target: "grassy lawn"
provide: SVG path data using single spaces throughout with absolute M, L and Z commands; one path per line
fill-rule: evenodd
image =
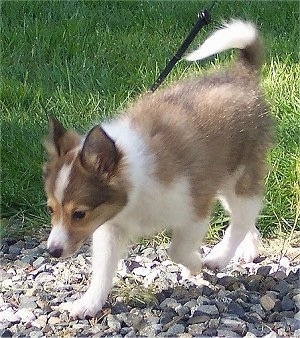
M 45 200 L 43 192 L 41 167 L 44 160 L 44 152 L 40 141 L 47 130 L 47 112 L 55 115 L 67 126 L 83 131 L 102 120 L 113 115 L 139 94 L 149 88 L 158 74 L 186 36 L 196 19 L 197 12 L 210 2 L 189 1 L 2 1 L 1 92 L 1 196 L 1 214 L 2 236 L 21 234 L 35 230 L 49 220 L 44 210 Z M 265 39 L 266 61 L 263 71 L 263 85 L 271 105 L 271 111 L 276 121 L 276 143 L 269 156 L 270 170 L 266 180 L 265 206 L 259 221 L 260 230 L 266 236 L 282 233 L 290 235 L 296 227 L 299 231 L 300 197 L 300 119 L 299 96 L 300 80 L 299 53 L 299 6 L 297 1 L 219 1 L 213 10 L 213 23 L 202 30 L 196 40 L 195 45 L 202 41 L 213 28 L 224 19 L 235 17 L 249 19 L 257 23 Z M 218 57 L 189 67 L 185 61 L 181 61 L 172 72 L 164 85 L 182 77 L 202 72 L 209 68 L 217 68 L 229 61 L 234 53 L 225 53 Z M 217 231 L 226 225 L 227 218 L 217 206 L 212 223 Z

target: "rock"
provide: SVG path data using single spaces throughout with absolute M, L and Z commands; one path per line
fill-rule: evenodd
M 198 305 L 195 309 L 194 314 L 196 315 L 205 314 L 209 316 L 215 316 L 219 315 L 219 313 L 218 308 L 214 305 Z
M 260 303 L 263 308 L 267 311 L 269 311 L 274 308 L 275 304 L 275 302 L 269 295 L 265 295 L 260 298 Z
M 220 337 L 240 337 L 240 335 L 239 335 L 235 332 L 228 329 L 227 329 L 222 328 L 217 330 L 217 336 Z
M 34 321 L 33 321 L 32 325 L 38 327 L 38 328 L 42 328 L 46 326 L 47 322 L 47 315 L 41 315 Z
M 194 325 L 189 325 L 188 328 L 188 333 L 196 337 L 200 337 L 202 334 L 204 330 L 205 326 L 204 324 L 192 324 Z
M 107 323 L 108 327 L 112 329 L 114 331 L 118 332 L 121 328 L 121 324 L 117 318 L 116 316 L 109 314 L 108 313 L 107 319 Z
M 188 319 L 187 323 L 190 324 L 188 325 L 195 324 L 209 322 L 210 318 L 210 316 L 206 315 L 201 315 L 197 316 L 193 316 L 192 318 Z
M 157 333 L 161 331 L 162 327 L 162 325 L 160 324 L 152 324 L 150 325 L 146 325 L 139 331 L 139 335 L 142 336 L 150 337 L 154 337 L 158 334 Z
M 13 335 L 12 331 L 8 329 L 5 329 L 1 332 L 0 330 L 1 337 L 12 337 Z
M 19 317 L 16 313 L 15 314 L 11 308 L 9 308 L 5 310 L 0 312 L 0 322 L 8 321 L 9 322 L 13 324 L 18 323 L 19 323 L 21 319 L 20 315 Z
M 165 300 L 161 302 L 160 307 L 160 308 L 165 310 L 166 309 L 170 308 L 173 309 L 177 308 L 179 304 L 178 303 L 175 299 L 170 298 L 166 298 Z
M 35 260 L 34 260 L 32 265 L 36 268 L 43 264 L 45 262 L 45 258 L 41 256 L 39 257 Z
M 242 306 L 238 304 L 239 303 L 232 301 L 234 302 L 229 303 L 227 307 L 227 313 L 232 314 L 236 314 L 238 316 L 243 316 L 245 312 L 245 311 Z
M 61 319 L 58 317 L 51 316 L 48 321 L 48 324 L 51 325 L 56 325 L 61 323 Z
M 281 305 L 282 309 L 286 311 L 293 310 L 295 308 L 295 304 L 294 300 L 292 300 L 289 296 L 285 296 L 282 298 Z
M 260 275 L 266 277 L 269 275 L 272 268 L 271 266 L 262 266 L 258 268 L 257 271 L 257 275 Z
M 272 290 L 279 292 L 280 295 L 283 296 L 287 294 L 290 288 L 290 285 L 284 280 L 280 280 L 273 286 Z
M 294 298 L 292 298 L 297 308 L 300 309 L 300 292 L 294 296 L 292 297 Z
M 175 323 L 177 324 L 172 325 L 167 331 L 165 334 L 166 336 L 173 337 L 179 334 L 184 332 L 185 330 L 185 326 L 183 324 L 179 324 Z
M 22 322 L 29 322 L 35 319 L 35 316 L 32 311 L 27 308 L 22 308 L 24 309 L 19 309 L 16 313 L 16 315 L 20 317 Z

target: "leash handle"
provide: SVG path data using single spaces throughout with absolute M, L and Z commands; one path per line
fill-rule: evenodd
M 184 53 L 187 49 L 198 33 L 203 26 L 209 24 L 211 20 L 211 18 L 210 14 L 208 10 L 204 10 L 198 13 L 198 20 L 191 30 L 189 34 L 183 42 L 176 53 L 167 64 L 166 66 L 152 86 L 151 85 L 150 91 L 153 92 L 157 89 L 167 76 L 175 65 L 181 58 Z M 210 10 L 212 7 L 211 5 Z

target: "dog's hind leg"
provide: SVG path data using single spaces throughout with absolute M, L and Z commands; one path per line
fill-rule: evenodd
M 172 232 L 172 241 L 170 246 L 168 252 L 172 260 L 176 263 L 184 265 L 185 267 L 189 269 L 191 274 L 196 275 L 201 271 L 202 265 L 202 260 L 201 255 L 199 251 L 203 238 L 206 233 L 208 225 L 208 219 L 204 219 L 200 221 L 186 227 L 179 228 L 175 228 Z
M 237 258 L 241 258 L 248 262 L 253 260 L 257 255 L 258 251 L 257 250 L 259 236 L 255 224 L 258 214 L 262 206 L 262 195 L 260 187 L 254 179 L 252 183 L 247 174 L 243 173 L 237 180 L 233 181 L 220 191 L 220 200 L 223 205 L 230 215 L 230 223 L 221 242 L 216 245 L 207 256 L 204 261 L 205 265 L 212 269 L 221 269 L 225 267 L 233 257 Z M 243 185 L 247 185 L 246 189 L 240 189 L 241 181 Z

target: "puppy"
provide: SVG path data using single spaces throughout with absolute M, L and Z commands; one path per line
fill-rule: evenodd
M 221 242 L 215 246 L 203 262 L 211 269 L 223 269 L 236 253 L 247 262 L 253 260 L 257 254 L 258 233 L 254 224 L 262 205 L 263 179 L 266 172 L 265 157 L 271 141 L 272 125 L 259 85 L 259 76 L 261 65 L 261 45 L 257 30 L 250 22 L 232 21 L 215 32 L 195 51 L 187 56 L 187 60 L 198 60 L 230 48 L 240 48 L 239 58 L 230 68 L 214 74 L 182 81 L 151 95 L 146 95 L 130 106 L 125 113 L 113 120 L 96 126 L 85 136 L 66 129 L 53 117 L 46 146 L 48 161 L 44 166 L 45 188 L 52 226 L 47 245 L 50 254 L 56 258 L 71 256 L 89 236 L 93 235 L 92 279 L 89 288 L 82 298 L 73 303 L 71 313 L 72 318 L 94 317 L 103 306 L 111 289 L 113 277 L 119 261 L 129 242 L 144 236 L 148 236 L 167 227 L 172 230 L 172 239 L 169 250 L 170 257 L 177 263 L 183 264 L 195 275 L 202 269 L 201 257 L 198 250 L 207 231 L 210 213 L 215 199 L 219 199 L 231 217 L 230 224 Z

